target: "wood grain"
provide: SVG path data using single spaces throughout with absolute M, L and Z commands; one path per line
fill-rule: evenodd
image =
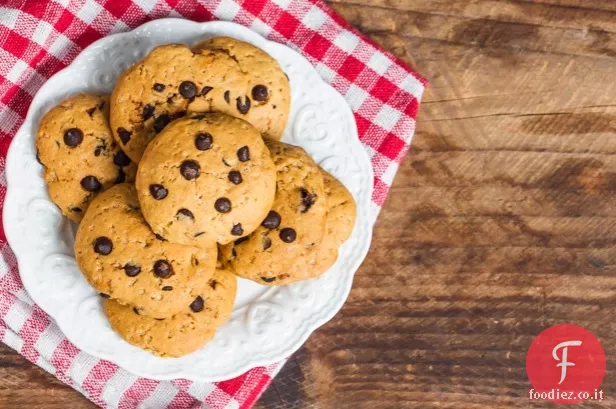
M 549 325 L 572 322 L 586 327 L 600 338 L 607 354 L 608 372 L 603 385 L 606 401 L 581 403 L 580 408 L 605 408 L 615 406 L 616 383 L 610 371 L 616 360 L 616 250 L 616 205 L 611 201 L 616 190 L 616 81 L 616 2 L 601 0 L 333 0 L 331 6 L 363 32 L 429 77 L 431 83 L 422 105 L 412 149 L 404 161 L 376 227 L 371 252 L 358 273 L 348 302 L 334 319 L 316 332 L 288 363 L 256 406 L 260 409 L 534 408 L 548 405 L 529 401 L 524 357 L 532 338 Z M 91 408 L 92 404 L 6 347 L 0 347 L 0 408 Z
M 524 360 L 533 337 L 550 325 L 568 322 L 585 326 L 600 338 L 608 356 L 608 368 L 614 364 L 616 329 L 610 318 L 616 311 L 615 281 L 616 207 L 612 201 L 616 178 L 616 115 L 613 84 L 604 79 L 614 70 L 616 3 L 607 1 L 545 0 L 538 1 L 370 0 L 336 0 L 330 4 L 355 26 L 431 78 L 431 83 L 421 108 L 417 134 L 408 157 L 404 161 L 376 227 L 371 252 L 358 274 L 348 302 L 333 320 L 315 333 L 285 368 L 261 400 L 259 408 L 399 409 L 404 408 L 515 408 L 546 407 L 545 403 L 529 402 Z M 613 407 L 616 384 L 608 372 L 603 387 L 607 400 L 576 405 L 585 408 Z

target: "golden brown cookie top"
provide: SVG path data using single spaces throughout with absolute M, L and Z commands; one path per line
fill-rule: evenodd
M 317 276 L 325 272 L 334 264 L 338 257 L 338 249 L 350 236 L 354 228 L 356 216 L 356 204 L 351 194 L 343 184 L 326 171 L 322 170 L 324 181 L 325 194 L 327 202 L 328 211 L 325 226 L 325 234 L 323 240 L 319 246 L 314 249 L 317 254 L 316 263 L 314 267 L 314 274 Z
M 45 178 L 51 198 L 66 216 L 72 220 L 79 222 L 87 209 L 90 202 L 96 195 L 116 183 L 134 180 L 136 167 L 126 155 L 118 147 L 112 136 L 108 120 L 108 97 L 84 94 L 78 94 L 68 98 L 53 108 L 42 118 L 37 134 L 37 150 L 38 158 L 45 168 Z
M 250 108 L 244 115 L 240 112 L 227 112 L 230 114 L 246 120 L 255 126 L 266 137 L 278 140 L 281 138 L 287 122 L 291 103 L 291 90 L 288 78 L 276 60 L 261 49 L 249 43 L 227 37 L 215 37 L 198 44 L 195 50 L 212 50 L 225 52 L 236 60 L 248 80 L 248 100 L 250 100 Z
M 250 235 L 221 248 L 222 257 L 228 261 L 236 274 L 262 284 L 277 285 L 310 277 L 314 274 L 313 267 L 316 262 L 316 253 L 312 250 L 321 243 L 324 235 L 327 205 L 324 189 L 323 176 L 318 166 L 306 153 L 302 148 L 276 141 L 267 141 L 277 172 L 277 183 L 276 196 L 271 210 L 262 222 L 261 226 Z
M 329 236 L 338 245 L 344 243 L 350 236 L 355 225 L 356 211 L 356 204 L 353 197 L 346 187 L 338 180 L 326 171 L 322 170 L 324 181 L 324 186 L 328 209 L 328 213 L 326 223 L 326 236 Z
M 256 229 L 271 208 L 276 188 L 276 172 L 268 150 L 257 130 L 247 122 L 221 113 L 210 113 L 188 116 L 171 124 L 150 143 L 140 163 L 136 185 L 144 217 L 155 232 L 170 241 L 191 245 L 208 246 L 215 242 L 224 244 L 247 235 Z
M 216 266 L 217 250 L 214 244 L 207 248 L 200 248 L 170 243 L 157 238 L 143 218 L 134 185 L 120 184 L 109 189 L 98 196 L 91 204 L 78 229 L 75 241 L 75 253 L 78 266 L 93 287 L 98 291 L 107 295 L 121 303 L 135 307 L 139 313 L 157 318 L 171 317 L 186 308 L 196 297 L 204 292 Z
M 153 137 L 172 121 L 183 116 L 190 111 L 214 111 L 236 110 L 244 105 L 247 86 L 247 80 L 235 60 L 226 53 L 215 51 L 205 51 L 195 54 L 187 47 L 178 43 L 156 47 L 141 61 L 135 64 L 120 77 L 113 91 L 111 99 L 111 127 L 115 138 L 129 156 L 138 164 L 147 145 Z
M 127 342 L 160 356 L 177 357 L 185 355 L 195 351 L 201 347 L 214 336 L 216 329 L 227 320 L 232 311 L 237 289 L 237 281 L 234 275 L 223 267 L 216 270 L 203 294 L 199 296 L 183 311 L 170 318 L 160 320 L 142 315 L 130 307 L 122 305 L 113 300 L 106 300 L 104 304 L 105 312 L 112 326 Z

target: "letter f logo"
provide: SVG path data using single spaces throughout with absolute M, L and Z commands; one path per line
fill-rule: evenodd
M 565 341 L 555 346 L 552 352 L 553 358 L 557 361 L 562 361 L 555 366 L 561 367 L 561 376 L 560 380 L 558 384 L 560 385 L 565 380 L 567 372 L 567 367 L 571 366 L 575 366 L 575 364 L 567 361 L 568 353 L 568 346 L 580 346 L 582 343 L 582 341 Z M 557 353 L 561 348 L 563 349 L 562 356 L 562 360 L 558 357 Z

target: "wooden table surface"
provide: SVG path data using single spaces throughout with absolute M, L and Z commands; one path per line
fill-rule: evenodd
M 302 349 L 293 356 L 256 407 L 262 409 L 532 408 L 553 406 L 529 401 L 524 357 L 533 337 L 547 327 L 559 323 L 576 323 L 589 329 L 600 338 L 608 358 L 608 373 L 602 386 L 607 400 L 576 406 L 588 408 L 614 407 L 616 382 L 610 371 L 616 359 L 616 267 L 616 201 L 612 202 L 616 188 L 616 0 L 333 0 L 331 6 L 354 25 L 432 80 L 422 105 L 412 149 L 403 163 L 375 230 L 371 252 L 357 274 L 350 297 L 341 312 L 332 321 L 314 333 Z M 94 408 L 93 404 L 3 345 L 0 349 L 0 408 Z

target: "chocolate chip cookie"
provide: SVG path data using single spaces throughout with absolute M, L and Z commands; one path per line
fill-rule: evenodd
M 199 50 L 213 50 L 225 52 L 237 61 L 241 69 L 248 78 L 248 92 L 245 98 L 236 104 L 236 109 L 222 111 L 246 120 L 259 129 L 264 136 L 278 140 L 281 138 L 286 125 L 290 109 L 291 97 L 289 80 L 277 61 L 261 49 L 251 44 L 228 37 L 215 37 L 200 44 L 195 48 Z M 233 100 L 229 104 L 232 108 Z
M 356 204 L 351 194 L 342 183 L 327 172 L 322 170 L 324 181 L 325 195 L 328 209 L 325 227 L 326 228 L 324 237 L 322 241 L 315 249 L 317 253 L 316 264 L 314 267 L 314 277 L 318 276 L 326 271 L 334 264 L 338 257 L 338 249 L 350 236 L 354 228 L 356 216 Z
M 99 193 L 116 183 L 129 182 L 134 180 L 136 168 L 129 158 L 117 145 L 112 136 L 108 119 L 108 97 L 83 94 L 79 94 L 70 97 L 52 109 L 42 118 L 37 135 L 37 150 L 38 158 L 45 168 L 44 176 L 51 199 L 69 219 L 79 222 L 85 213 L 91 200 Z
M 320 244 L 324 237 L 327 206 L 324 188 L 323 175 L 317 164 L 310 158 L 302 148 L 269 139 L 266 143 L 270 150 L 277 172 L 277 186 L 274 204 L 258 228 L 252 234 L 220 248 L 223 258 L 228 261 L 237 275 L 265 285 L 279 285 L 313 277 L 318 254 L 313 249 Z
M 221 113 L 195 114 L 178 120 L 171 124 L 150 143 L 145 152 L 139 166 L 136 185 L 143 214 L 153 231 L 171 242 L 190 245 L 209 246 L 214 242 L 225 244 L 249 234 L 257 228 L 270 209 L 273 202 L 276 186 L 276 171 L 268 150 L 257 130 L 247 122 Z
M 179 313 L 169 318 L 161 320 L 141 315 L 129 306 L 124 306 L 113 300 L 105 300 L 104 309 L 111 325 L 118 334 L 129 343 L 163 357 L 179 357 L 195 351 L 200 348 L 213 337 L 217 328 L 227 320 L 232 310 L 235 298 L 237 286 L 237 279 L 220 263 L 203 294 L 197 297 Z
M 126 153 L 134 162 L 138 163 L 148 143 L 172 121 L 183 116 L 189 111 L 220 111 L 231 110 L 231 105 L 244 106 L 247 89 L 247 79 L 236 61 L 226 53 L 218 51 L 204 50 L 196 54 L 184 45 L 172 44 L 157 47 L 143 60 L 135 64 L 120 77 L 111 95 L 111 127 L 116 139 Z
M 140 314 L 158 318 L 167 318 L 179 313 L 205 291 L 216 266 L 217 250 L 215 245 L 196 247 L 169 243 L 155 236 L 143 218 L 134 185 L 128 184 L 121 184 L 108 189 L 93 200 L 77 231 L 75 242 L 75 253 L 78 266 L 90 283 L 97 291 L 133 308 Z

